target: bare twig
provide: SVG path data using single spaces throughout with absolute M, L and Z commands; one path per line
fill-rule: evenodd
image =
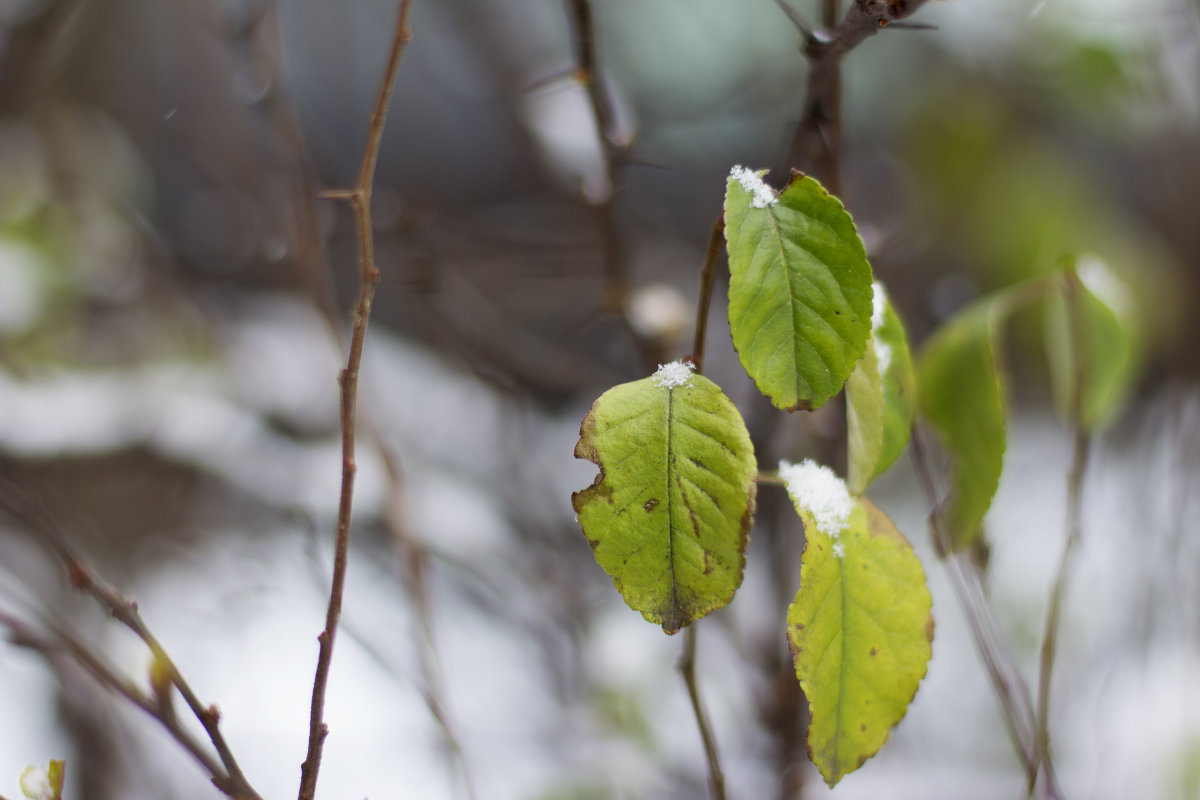
M 110 615 L 137 635 L 149 649 L 167 677 L 170 685 L 175 687 L 206 732 L 220 762 L 213 760 L 194 739 L 181 728 L 172 713 L 127 682 L 120 679 L 83 645 L 62 631 L 57 634 L 73 658 L 104 686 L 122 695 L 154 717 L 208 770 L 216 787 L 237 800 L 259 800 L 259 796 L 245 778 L 219 727 L 220 715 L 216 705 L 204 705 L 139 614 L 136 602 L 125 597 L 88 566 L 72 544 L 35 499 L 17 487 L 7 484 L 0 486 L 0 507 L 48 546 L 63 563 L 72 586 L 92 596 Z M 20 631 L 28 635 L 18 643 L 44 643 L 25 628 Z M 5 616 L 2 620 L 10 630 L 17 631 L 14 618 Z
M 703 373 L 705 343 L 708 317 L 716 275 L 716 268 L 724 238 L 724 217 L 722 213 L 714 224 L 706 253 L 701 275 L 701 285 L 697 308 L 697 315 L 692 353 L 690 359 L 699 373 Z
M 160 722 L 177 742 L 211 775 L 215 785 L 232 796 L 237 796 L 225 790 L 229 779 L 221 763 L 208 752 L 199 741 L 179 725 L 175 716 L 160 714 L 160 705 L 133 683 L 120 677 L 79 639 L 61 628 L 55 629 L 55 640 L 44 636 L 24 622 L 4 612 L 0 612 L 0 623 L 9 629 L 9 641 L 16 646 L 25 648 L 37 653 L 53 664 L 60 655 L 69 655 L 86 672 L 103 687 L 119 695 Z
M 356 470 L 355 435 L 358 380 L 367 327 L 379 274 L 375 261 L 371 211 L 371 194 L 384 126 L 401 58 L 411 35 L 409 23 L 413 0 L 401 0 L 387 66 L 371 116 L 357 183 L 345 197 L 353 209 L 359 241 L 360 290 L 353 312 L 353 324 L 346 366 L 339 378 L 341 390 L 342 480 L 339 502 L 332 583 L 325 627 L 319 637 L 319 652 L 312 697 L 307 755 L 301 767 L 300 800 L 310 800 L 314 797 L 324 743 L 329 730 L 324 721 L 325 696 L 344 591 Z
M 1041 765 L 1049 763 L 1050 749 L 1049 722 L 1050 695 L 1062 607 L 1072 555 L 1082 536 L 1082 497 L 1092 438 L 1082 419 L 1083 385 L 1087 375 L 1087 368 L 1082 315 L 1079 305 L 1081 301 L 1079 279 L 1073 268 L 1065 273 L 1065 300 L 1068 323 L 1069 347 L 1073 357 L 1073 369 L 1069 413 L 1074 431 L 1071 463 L 1067 477 L 1066 542 L 1062 553 L 1049 604 L 1040 654 L 1034 758 L 1027 773 L 1027 795 L 1032 797 Z
M 309 287 L 314 303 L 340 347 L 344 321 L 338 306 L 332 273 L 319 234 L 320 226 L 314 199 L 355 201 L 356 188 L 318 190 L 313 166 L 297 116 L 282 91 L 275 90 L 259 105 L 269 116 L 269 121 L 293 156 L 292 209 L 288 219 L 292 236 L 297 243 L 295 263 L 301 282 Z M 363 438 L 374 444 L 385 467 L 388 484 L 388 507 L 387 524 L 405 571 L 404 590 L 421 623 L 415 644 L 424 683 L 419 690 L 464 778 L 468 797 L 474 797 L 471 780 L 464 756 L 445 711 L 433 642 L 431 618 L 424 566 L 429 560 L 426 546 L 411 533 L 402 513 L 404 486 L 401 458 L 383 440 L 365 404 L 360 401 L 355 420 Z M 273 79 L 272 85 L 283 85 L 282 54 L 277 7 L 267 6 L 239 36 L 251 37 Z
M 715 738 L 700 698 L 695 672 L 696 650 L 696 628 L 694 623 L 685 630 L 683 651 L 678 666 L 686 685 L 703 744 L 709 771 L 710 787 L 714 800 L 726 800 L 724 777 L 721 767 Z

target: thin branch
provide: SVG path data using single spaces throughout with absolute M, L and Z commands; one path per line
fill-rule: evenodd
M 780 7 L 789 18 L 793 24 L 803 35 L 806 41 L 814 35 L 813 31 L 813 27 L 801 13 L 786 2 L 786 0 L 775 0 L 776 4 Z
M 616 141 L 614 128 L 616 115 L 600 81 L 594 20 L 590 0 L 564 0 L 572 28 L 577 61 L 574 77 L 585 88 L 600 140 L 608 191 L 605 197 L 595 205 L 595 212 L 602 239 L 603 267 L 606 285 L 603 306 L 608 311 L 617 315 L 623 328 L 633 344 L 645 369 L 651 372 L 662 358 L 661 347 L 645 338 L 634 328 L 627 312 L 629 286 L 624 248 L 616 217 L 615 195 L 628 154 L 628 145 Z
M 261 800 L 242 772 L 219 727 L 220 715 L 216 705 L 205 706 L 141 617 L 135 602 L 125 597 L 87 565 L 72 544 L 33 497 L 9 483 L 0 486 L 0 508 L 42 540 L 63 563 L 72 586 L 92 596 L 110 615 L 137 635 L 150 650 L 205 731 L 221 763 L 212 760 L 178 724 L 173 715 L 119 678 L 83 646 L 61 631 L 59 635 L 74 658 L 102 684 L 119 693 L 160 721 L 172 734 L 209 772 L 216 787 L 237 800 Z M 3 619 L 12 630 L 11 617 Z
M 1067 478 L 1066 541 L 1061 557 L 1048 608 L 1040 656 L 1037 696 L 1037 712 L 1034 760 L 1027 773 L 1027 795 L 1032 797 L 1041 764 L 1049 764 L 1050 748 L 1049 721 L 1050 695 L 1063 600 L 1065 596 L 1069 568 L 1073 553 L 1082 536 L 1082 497 L 1092 438 L 1082 419 L 1083 386 L 1087 373 L 1079 278 L 1072 268 L 1065 276 L 1065 302 L 1067 307 L 1069 348 L 1073 358 L 1073 370 L 1069 411 L 1074 432 L 1071 462 Z
M 160 722 L 171 735 L 212 777 L 213 784 L 235 797 L 223 787 L 228 785 L 229 779 L 221 764 L 206 751 L 199 741 L 179 725 L 175 716 L 162 714 L 158 704 L 131 682 L 123 679 L 76 637 L 62 629 L 55 629 L 56 641 L 44 637 L 22 621 L 0 611 L 0 623 L 10 630 L 10 643 L 37 653 L 53 665 L 58 654 L 63 651 L 77 662 L 79 666 L 103 687 L 118 694 L 143 711 Z
M 690 358 L 698 373 L 703 373 L 705 343 L 708 317 L 715 281 L 717 264 L 724 240 L 724 217 L 722 213 L 714 224 L 706 253 L 701 275 L 701 285 L 697 308 L 697 315 L 692 353 Z
M 685 630 L 683 650 L 678 666 L 685 682 L 704 747 L 709 773 L 710 788 L 714 800 L 725 800 L 725 785 L 715 738 L 700 698 L 695 671 L 696 653 L 696 628 L 694 623 Z
M 828 28 L 833 28 L 837 23 L 839 8 L 839 0 L 822 0 L 821 4 L 822 8 L 821 15 L 822 25 Z
M 341 393 L 342 479 L 339 502 L 332 583 L 325 627 L 319 637 L 319 652 L 312 694 L 307 755 L 301 767 L 300 800 L 310 800 L 314 797 L 324 744 L 329 731 L 324 719 L 325 697 L 345 585 L 356 466 L 355 455 L 355 433 L 358 381 L 367 328 L 379 272 L 375 262 L 371 210 L 371 192 L 386 118 L 402 54 L 411 37 L 410 18 L 413 0 L 401 0 L 390 52 L 381 87 L 372 111 L 357 184 L 347 197 L 355 216 L 359 247 L 360 277 L 359 295 L 353 311 L 353 325 L 346 366 L 339 378 Z
M 418 689 L 463 776 L 469 799 L 475 796 L 465 757 L 444 710 L 437 667 L 424 565 L 428 560 L 427 547 L 409 531 L 400 511 L 404 493 L 403 472 L 400 457 L 386 445 L 365 405 L 360 402 L 356 422 L 362 437 L 372 442 L 385 466 L 388 484 L 388 513 L 386 522 L 406 568 L 406 579 L 401 583 L 421 623 L 421 632 L 415 638 L 425 684 Z M 293 183 L 291 230 L 298 243 L 295 264 L 302 283 L 309 287 L 315 304 L 340 348 L 344 323 L 337 302 L 332 271 L 319 237 L 319 223 L 314 199 L 354 201 L 356 188 L 316 189 L 315 171 L 296 115 L 281 91 L 276 90 L 260 105 L 266 109 L 270 121 L 295 159 L 295 173 L 299 178 Z M 272 85 L 283 85 L 281 45 L 277 8 L 272 4 L 238 35 L 251 38 L 273 78 Z

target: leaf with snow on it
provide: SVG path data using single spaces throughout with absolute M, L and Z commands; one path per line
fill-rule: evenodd
M 61 800 L 65 774 L 65 762 L 61 760 L 51 760 L 46 768 L 35 766 L 27 767 L 22 773 L 19 783 L 22 792 L 28 800 Z
M 778 409 L 817 409 L 839 391 L 866 349 L 871 329 L 871 268 L 853 220 L 840 201 L 809 176 L 795 177 L 777 196 L 754 171 L 738 167 L 727 177 L 724 222 L 730 273 L 728 316 L 733 341 L 741 363 L 760 390 Z
M 787 637 L 794 656 L 795 672 L 808 700 L 811 714 L 807 738 L 808 753 L 830 788 L 881 749 L 891 730 L 906 713 L 930 661 L 933 630 L 930 596 L 921 565 L 910 545 L 881 511 L 861 497 L 836 539 L 818 525 L 806 529 L 806 547 L 802 557 L 800 587 L 787 613 Z
M 852 494 L 862 494 L 872 480 L 894 463 L 907 444 L 916 407 L 914 370 L 906 333 L 902 322 L 890 303 L 884 286 L 876 281 L 873 285 L 872 338 L 863 357 L 848 380 L 845 388 L 848 436 L 848 483 Z
M 592 486 L 573 494 L 572 501 L 581 526 L 596 558 L 628 605 L 670 634 L 729 602 L 742 581 L 748 532 L 753 516 L 757 466 L 748 432 L 738 411 L 715 383 L 694 373 L 692 364 L 677 361 L 660 367 L 653 376 L 611 388 L 596 401 L 582 423 L 574 455 L 599 465 L 600 472 Z

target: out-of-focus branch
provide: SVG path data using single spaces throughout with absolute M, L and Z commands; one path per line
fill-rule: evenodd
M 703 373 L 705 343 L 707 324 L 716 275 L 716 268 L 724 240 L 724 215 L 722 214 L 714 224 L 702 269 L 700 293 L 697 305 L 697 313 L 692 354 L 690 359 L 699 373 Z
M 219 727 L 220 715 L 216 705 L 204 706 L 173 661 L 142 619 L 135 602 L 125 597 L 90 567 L 37 501 L 21 489 L 6 483 L 0 485 L 0 508 L 49 548 L 64 565 L 72 586 L 92 596 L 111 616 L 131 630 L 150 650 L 160 671 L 166 678 L 166 690 L 175 687 L 206 732 L 219 760 L 214 760 L 195 739 L 180 726 L 165 698 L 152 699 L 134 685 L 120 678 L 81 642 L 63 631 L 56 631 L 61 648 L 9 615 L 0 615 L 0 620 L 14 635 L 14 642 L 48 655 L 62 648 L 101 684 L 123 696 L 158 720 L 184 748 L 206 768 L 218 789 L 238 800 L 261 800 L 242 772 Z
M 590 0 L 564 0 L 573 29 L 577 61 L 574 78 L 585 88 L 600 140 L 608 189 L 606 196 L 594 205 L 602 241 L 605 282 L 604 308 L 617 316 L 639 355 L 643 368 L 650 372 L 665 356 L 656 343 L 642 336 L 631 323 L 627 310 L 630 291 L 625 253 L 616 218 L 615 195 L 628 155 L 628 145 L 615 139 L 615 114 L 599 77 L 594 19 Z
M 841 197 L 840 162 L 841 139 L 840 66 L 842 58 L 879 30 L 913 15 L 927 0 L 854 0 L 840 23 L 831 31 L 809 31 L 801 22 L 801 17 L 782 0 L 776 0 L 801 31 L 803 38 L 802 51 L 809 65 L 802 116 L 788 155 L 788 166 L 802 166 L 824 183 L 831 193 Z M 823 0 L 822 17 L 827 28 L 831 26 L 837 3 Z
M 940 504 L 920 431 L 914 424 L 910 444 L 915 468 L 931 508 L 929 524 L 935 547 L 939 553 L 947 554 L 945 560 L 953 589 L 970 627 L 975 645 L 1004 712 L 1004 719 L 1017 754 L 1027 773 L 1035 769 L 1035 717 L 1028 686 L 1014 665 L 1002 638 L 978 576 L 978 569 L 963 555 L 952 552 L 948 535 L 941 523 Z M 1051 760 L 1047 757 L 1043 762 L 1046 797 L 1052 800 L 1061 797 Z
M 412 35 L 409 22 L 413 0 L 401 0 L 387 65 L 371 116 L 357 183 L 352 189 L 328 194 L 348 201 L 354 213 L 358 237 L 360 277 L 359 295 L 352 314 L 352 330 L 346 365 L 339 378 L 341 393 L 342 478 L 337 519 L 333 574 L 325 627 L 319 637 L 319 654 L 313 686 L 307 754 L 301 768 L 299 800 L 313 800 L 328 728 L 324 720 L 325 696 L 345 587 L 356 468 L 355 453 L 359 372 L 379 270 L 375 262 L 371 206 L 372 189 L 382 136 L 401 57 Z
M 701 737 L 709 770 L 709 779 L 713 800 L 725 800 L 726 795 L 724 779 L 715 738 L 701 700 L 695 671 L 696 657 L 696 624 L 694 621 L 685 631 L 683 651 L 678 666 L 685 683 Z
M 1027 773 L 1027 795 L 1032 797 L 1041 765 L 1049 767 L 1050 751 L 1049 717 L 1050 695 L 1062 607 L 1066 591 L 1068 573 L 1074 551 L 1082 537 L 1082 497 L 1092 439 L 1091 434 L 1082 421 L 1083 389 L 1087 374 L 1084 322 L 1080 305 L 1082 301 L 1080 281 L 1075 269 L 1069 269 L 1064 277 L 1064 300 L 1067 308 L 1069 345 L 1074 363 L 1069 410 L 1073 432 L 1072 459 L 1067 478 L 1066 540 L 1051 594 L 1040 655 L 1034 759 Z

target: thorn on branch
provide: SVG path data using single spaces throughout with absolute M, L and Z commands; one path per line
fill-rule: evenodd
M 78 560 L 72 559 L 68 561 L 67 567 L 69 580 L 72 587 L 77 590 L 85 590 L 91 583 L 91 577 L 86 568 Z

